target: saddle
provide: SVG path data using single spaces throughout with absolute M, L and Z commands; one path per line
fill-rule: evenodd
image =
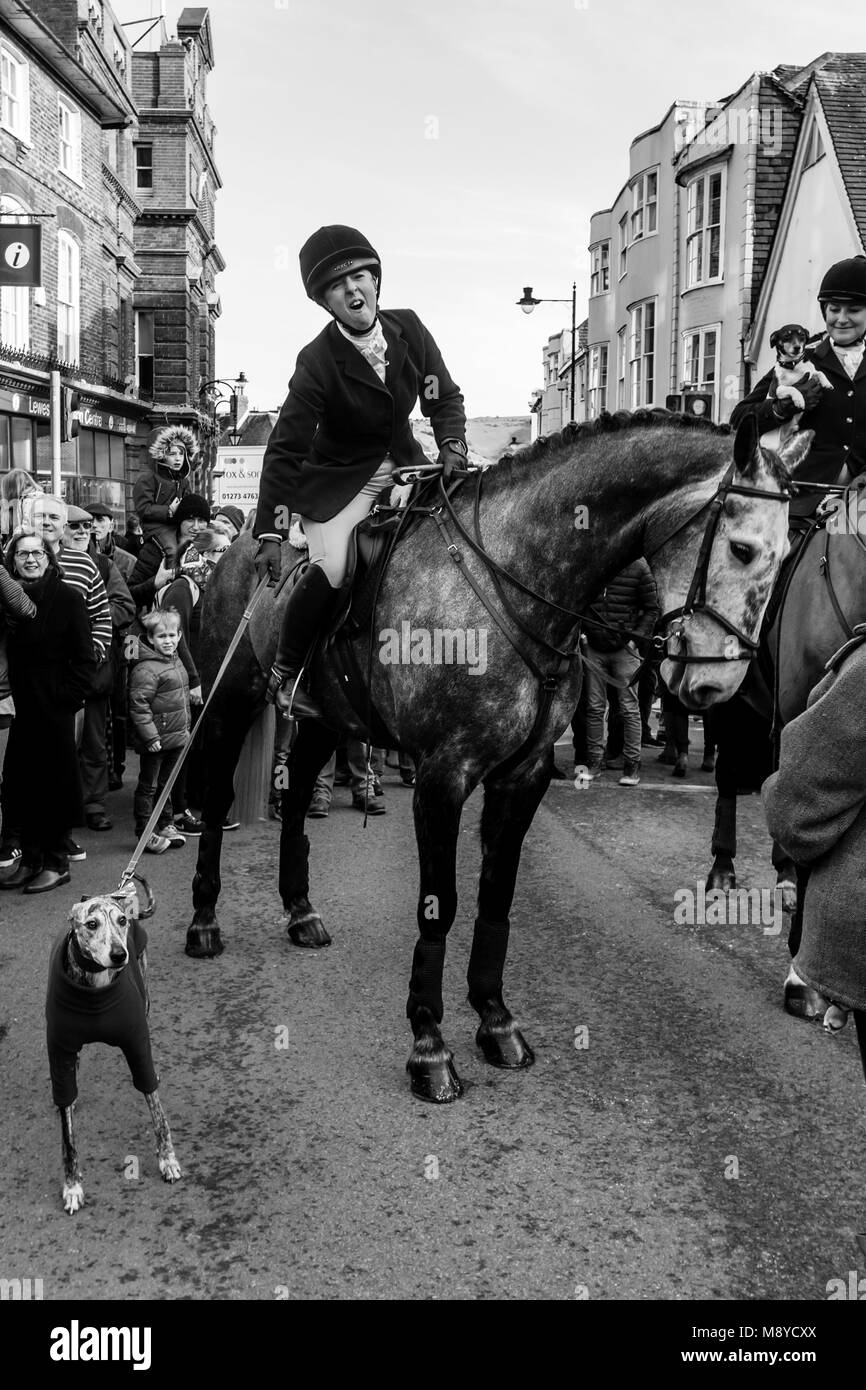
M 336 672 L 345 697 L 374 746 L 399 747 L 395 737 L 388 729 L 372 701 L 367 680 L 361 670 L 352 643 L 353 639 L 371 625 L 380 585 L 394 546 L 418 528 L 425 514 L 423 507 L 434 497 L 438 479 L 416 483 L 406 507 L 395 511 L 389 506 L 390 484 L 380 495 L 370 514 L 354 528 L 349 541 L 346 576 L 339 597 L 310 654 L 309 665 L 315 671 L 327 654 Z M 300 560 L 281 581 L 277 593 L 286 584 L 294 586 L 308 566 L 309 560 Z

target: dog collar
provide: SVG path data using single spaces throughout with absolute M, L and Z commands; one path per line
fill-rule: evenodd
M 777 358 L 779 365 L 786 369 L 791 370 L 795 369 L 804 362 L 805 357 L 801 356 L 797 358 L 789 358 L 778 356 Z
M 73 958 L 77 966 L 89 973 L 95 973 L 102 972 L 110 968 L 95 961 L 81 951 L 75 931 L 71 929 L 68 939 L 71 945 Z

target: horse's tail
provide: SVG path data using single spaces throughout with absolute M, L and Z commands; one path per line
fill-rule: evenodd
M 241 821 L 245 825 L 255 825 L 266 816 L 274 757 L 275 721 L 273 705 L 268 704 L 257 717 L 248 731 L 237 765 L 234 778 L 235 798 L 230 818 Z

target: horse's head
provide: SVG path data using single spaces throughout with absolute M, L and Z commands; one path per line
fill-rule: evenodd
M 807 454 L 814 436 L 810 430 L 795 435 L 779 454 L 761 450 L 755 418 L 750 415 L 741 422 L 734 440 L 733 461 L 720 483 L 718 477 L 695 491 L 682 493 L 682 509 L 687 519 L 658 547 L 650 561 L 656 580 L 663 617 L 662 634 L 668 638 L 660 673 L 669 689 L 688 709 L 701 710 L 731 697 L 742 683 L 758 642 L 760 626 L 787 547 L 789 474 Z

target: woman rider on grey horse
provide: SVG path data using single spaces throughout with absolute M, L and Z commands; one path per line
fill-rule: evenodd
M 312 562 L 289 596 L 267 694 L 282 712 L 297 717 L 317 717 L 321 712 L 299 685 L 307 655 L 320 626 L 332 611 L 346 576 L 350 532 L 366 515 L 395 470 L 427 462 L 408 422 L 417 401 L 432 424 L 445 479 L 466 460 L 464 399 L 447 370 L 434 339 L 412 310 L 380 311 L 381 264 L 376 250 L 356 228 L 333 224 L 315 231 L 300 251 L 300 267 L 306 294 L 329 311 L 333 320 L 300 352 L 286 399 L 266 448 L 253 535 L 258 541 L 255 563 L 259 578 L 279 579 L 282 538 L 287 535 L 292 512 L 300 513 Z

